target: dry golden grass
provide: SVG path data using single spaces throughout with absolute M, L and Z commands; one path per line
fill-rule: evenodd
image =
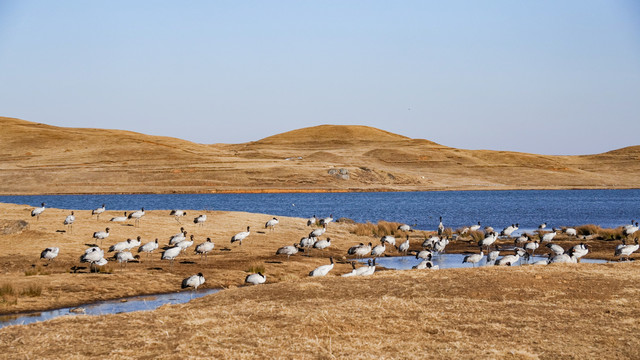
M 274 255 L 277 247 L 290 244 L 309 232 L 305 219 L 279 217 L 281 222 L 272 234 L 260 228 L 272 215 L 209 211 L 204 228 L 185 222 L 183 226 L 200 241 L 212 236 L 217 248 L 207 261 L 190 252 L 181 256 L 172 269 L 155 254 L 121 270 L 118 265 L 108 264 L 106 273 L 88 273 L 76 259 L 91 241 L 91 232 L 110 226 L 113 232 L 103 247 L 139 234 L 146 242 L 158 237 L 163 245 L 181 226 L 165 211 L 148 211 L 138 227 L 109 223 L 105 220 L 121 211 L 107 211 L 98 222 L 88 211 L 77 211 L 73 234 L 56 232 L 69 211 L 48 208 L 38 221 L 29 218 L 30 206 L 0 204 L 0 218 L 9 222 L 29 219 L 29 227 L 16 234 L 0 235 L 0 255 L 0 267 L 6 288 L 0 287 L 0 312 L 7 313 L 78 305 L 99 300 L 142 294 L 179 291 L 182 278 L 202 271 L 207 279 L 205 287 L 227 289 L 184 305 L 162 307 L 155 311 L 103 316 L 75 316 L 24 326 L 12 326 L 0 330 L 0 353 L 15 358 L 188 358 L 479 358 L 638 358 L 640 349 L 640 318 L 635 309 L 640 303 L 640 266 L 635 262 L 612 264 L 582 264 L 536 267 L 457 269 L 434 271 L 380 271 L 369 278 L 344 278 L 337 276 L 352 270 L 344 256 L 351 245 L 375 238 L 351 233 L 357 225 L 330 223 L 327 231 L 332 239 L 331 248 L 296 255 L 289 258 Z M 593 246 L 592 256 L 612 256 L 616 242 L 559 237 L 557 242 L 566 248 L 582 240 Z M 309 270 L 326 263 L 330 255 L 339 261 L 327 278 L 308 279 Z M 268 276 L 266 285 L 239 288 L 248 272 L 262 271 Z M 241 247 L 229 244 L 229 237 L 251 224 L 253 232 Z M 50 263 L 38 259 L 41 250 L 49 246 L 60 246 L 60 257 Z M 477 244 L 454 240 L 446 252 L 477 251 Z M 413 239 L 424 237 L 424 232 L 409 233 Z M 420 249 L 420 241 L 413 241 L 412 250 Z
M 367 236 L 380 237 L 389 235 L 394 236 L 403 236 L 407 233 L 397 229 L 402 223 L 382 221 L 382 220 L 375 224 L 370 222 L 364 223 L 356 223 L 355 226 L 351 232 L 356 235 L 361 236 Z
M 322 126 L 296 130 L 245 144 L 220 144 L 204 145 L 173 138 L 152 136 L 124 131 L 55 127 L 16 119 L 0 117 L 0 154 L 4 155 L 0 169 L 0 194 L 127 193 L 170 193 L 319 191 L 412 190 L 611 188 L 637 188 L 640 171 L 640 145 L 602 154 L 583 156 L 553 156 L 497 151 L 454 149 L 425 140 L 411 139 L 381 130 L 363 126 Z M 344 180 L 328 174 L 328 169 L 343 168 L 349 170 L 349 180 Z

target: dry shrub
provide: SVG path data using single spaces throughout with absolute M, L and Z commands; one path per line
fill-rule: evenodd
M 27 288 L 22 290 L 21 295 L 31 297 L 37 297 L 42 295 L 42 287 L 38 285 L 33 284 L 28 286 Z
M 603 240 L 619 240 L 623 238 L 622 230 L 620 229 L 600 229 L 598 232 L 598 237 Z
M 36 266 L 38 267 L 33 267 L 27 270 L 25 270 L 25 276 L 42 275 L 50 275 L 50 272 L 44 270 L 42 266 Z
M 473 240 L 473 241 L 478 242 L 484 239 L 485 235 L 482 231 L 470 231 L 469 234 Z
M 396 235 L 400 236 L 406 233 L 398 229 L 398 227 L 403 224 L 394 222 L 379 221 L 376 225 L 370 222 L 364 223 L 357 223 L 351 232 L 356 235 L 363 236 L 369 236 L 380 237 L 388 235 L 396 236 Z
M 0 287 L 0 296 L 10 295 L 14 295 L 15 294 L 15 290 L 11 284 L 6 283 L 1 286 Z
M 593 224 L 587 224 L 585 225 L 579 226 L 575 228 L 577 232 L 577 234 L 583 236 L 587 236 L 597 234 L 603 229 L 598 226 Z
M 449 227 L 448 227 L 444 229 L 441 235 L 441 236 L 450 238 L 451 237 L 453 233 L 453 229 Z
M 265 272 L 265 268 L 263 264 L 258 263 L 254 263 L 249 266 L 249 267 L 246 271 L 246 272 L 251 273 L 257 273 L 259 272 L 264 274 Z

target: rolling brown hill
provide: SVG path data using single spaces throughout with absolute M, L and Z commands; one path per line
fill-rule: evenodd
M 548 189 L 586 188 L 637 188 L 640 184 L 640 146 L 629 147 L 595 155 L 573 156 L 555 156 L 499 151 L 454 149 L 426 140 L 409 138 L 371 127 L 326 125 L 296 130 L 243 144 L 199 144 L 175 138 L 152 136 L 127 131 L 56 127 L 12 118 L 0 117 L 0 194 L 130 193 L 304 191 L 427 190 Z

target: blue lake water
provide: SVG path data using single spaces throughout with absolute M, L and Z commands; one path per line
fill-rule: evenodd
M 244 211 L 284 216 L 309 217 L 315 214 L 320 218 L 333 214 L 334 218 L 345 217 L 361 222 L 382 220 L 406 223 L 421 229 L 435 229 L 438 223 L 438 217 L 442 215 L 445 226 L 455 228 L 466 226 L 479 222 L 500 229 L 513 223 L 519 223 L 521 230 L 535 229 L 541 222 L 547 222 L 548 227 L 580 225 L 592 223 L 605 227 L 616 227 L 640 219 L 640 189 L 626 190 L 556 190 L 488 191 L 408 192 L 311 193 L 269 194 L 142 194 L 120 195 L 47 195 L 25 196 L 0 196 L 0 202 L 23 204 L 38 206 L 43 201 L 50 207 L 69 209 L 94 209 L 105 203 L 108 210 L 135 210 L 143 207 L 148 210 L 177 209 Z

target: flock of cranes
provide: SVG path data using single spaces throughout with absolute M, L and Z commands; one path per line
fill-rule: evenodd
M 542 243 L 550 251 L 545 259 L 533 261 L 532 265 L 543 265 L 555 263 L 576 263 L 589 252 L 590 246 L 580 242 L 567 250 L 552 242 L 558 231 L 542 232 L 547 226 L 546 222 L 539 226 L 539 239 L 534 239 L 526 233 L 514 238 L 514 248 L 505 250 L 514 252 L 499 258 L 500 249 L 496 243 L 498 239 L 510 238 L 519 227 L 518 223 L 505 227 L 500 233 L 489 227 L 484 228 L 485 235 L 478 243 L 479 252 L 464 257 L 462 263 L 469 263 L 474 267 L 484 259 L 486 264 L 509 266 L 523 261 L 530 262 Z M 347 255 L 358 258 L 371 257 L 367 265 L 356 267 L 355 262 L 351 261 L 352 271 L 341 275 L 345 277 L 373 275 L 376 268 L 375 259 L 385 255 L 389 249 L 395 249 L 398 254 L 411 254 L 421 261 L 414 269 L 439 269 L 432 261 L 433 257 L 444 252 L 450 240 L 445 234 L 445 227 L 440 216 L 436 235 L 425 238 L 420 249 L 410 251 L 411 240 L 408 234 L 401 244 L 395 237 L 390 235 L 382 236 L 377 245 L 360 243 L 347 249 Z M 290 257 L 302 252 L 311 254 L 315 250 L 323 251 L 332 245 L 331 238 L 319 238 L 327 233 L 327 227 L 333 220 L 333 214 L 324 218 L 317 218 L 315 214 L 307 220 L 307 225 L 314 227 L 309 233 L 298 242 L 278 248 L 275 254 Z M 118 242 L 109 247 L 107 253 L 115 253 L 110 259 L 119 263 L 123 269 L 128 262 L 140 259 L 140 254 L 145 252 L 148 259 L 160 246 L 157 238 L 142 245 L 141 236 Z M 161 259 L 169 262 L 171 269 L 176 258 L 194 245 L 194 236 L 181 227 L 180 232 L 170 237 L 168 244 L 162 251 Z M 104 231 L 97 231 L 91 236 L 101 244 L 89 247 L 80 257 L 80 262 L 88 263 L 93 271 L 109 262 L 101 247 L 110 234 L 110 228 L 106 227 Z M 637 237 L 633 244 L 627 244 L 625 240 L 615 248 L 615 256 L 621 259 L 627 259 L 640 248 Z M 109 222 L 120 222 L 134 219 L 134 226 L 138 228 L 146 210 L 142 209 L 111 218 Z M 207 237 L 206 241 L 195 246 L 194 253 L 205 259 L 215 249 L 215 243 Z M 191 287 L 195 289 L 204 284 L 205 279 L 201 272 L 185 279 L 182 283 L 182 288 Z M 334 269 L 334 257 L 329 257 L 330 263 L 317 267 L 308 274 L 313 277 L 324 276 Z M 231 237 L 230 243 L 241 245 L 251 234 L 251 227 L 247 226 L 245 231 L 240 232 Z M 54 260 L 60 252 L 59 247 L 49 247 L 42 251 L 40 257 L 48 261 Z M 266 282 L 266 276 L 261 272 L 248 275 L 245 279 L 246 284 L 261 284 Z M 629 237 L 639 231 L 638 222 L 632 222 L 624 227 L 624 234 Z M 63 222 L 71 234 L 76 217 L 72 210 Z M 481 230 L 481 222 L 460 230 L 461 235 Z M 181 210 L 173 210 L 169 213 L 179 223 L 188 212 Z M 264 228 L 272 232 L 280 222 L 274 217 L 265 223 Z M 30 215 L 38 219 L 45 210 L 45 202 L 40 207 L 33 209 Z M 194 224 L 201 226 L 207 221 L 206 215 L 202 214 L 194 218 Z M 92 214 L 97 220 L 106 209 L 103 203 L 102 206 L 93 210 Z M 577 231 L 573 228 L 567 228 L 563 230 L 566 235 L 577 237 Z M 405 232 L 413 231 L 409 225 L 398 225 L 398 230 Z

